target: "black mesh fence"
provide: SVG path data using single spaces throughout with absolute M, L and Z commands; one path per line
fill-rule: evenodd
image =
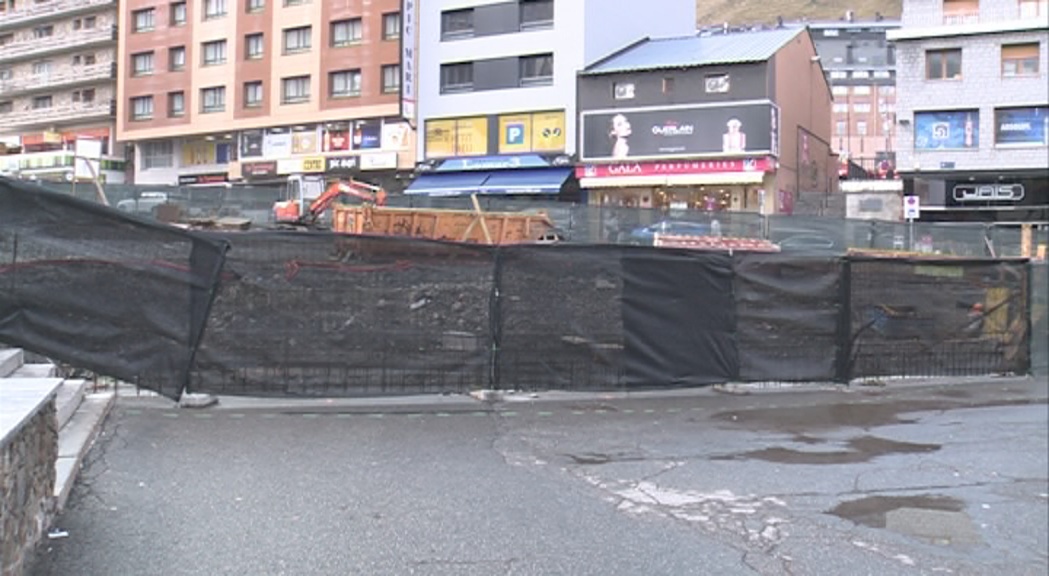
M 271 396 L 328 396 L 465 391 L 490 386 L 491 298 L 494 251 L 478 246 L 294 232 L 249 232 L 210 237 L 228 240 L 232 245 L 193 373 L 192 390 L 201 392 Z
M 233 395 L 330 397 L 466 391 L 481 388 L 605 390 L 704 385 L 730 381 L 845 381 L 864 377 L 978 375 L 1045 370 L 1046 266 L 1025 261 L 983 258 L 847 256 L 810 245 L 776 254 L 735 254 L 600 243 L 491 247 L 383 237 L 354 237 L 321 232 L 269 232 L 190 233 L 34 187 L 0 181 L 0 341 L 174 396 L 187 385 L 194 391 Z M 848 243 L 864 237 L 882 247 L 884 227 L 863 224 L 836 238 Z M 770 229 L 787 239 L 795 236 L 785 221 L 770 221 Z M 743 219 L 718 224 L 727 227 L 750 225 Z M 709 216 L 687 221 L 710 227 Z M 603 215 L 588 230 L 605 229 Z M 890 234 L 912 232 L 902 224 Z
M 1010 373 L 1026 373 L 1029 367 L 1029 265 L 1026 261 L 974 260 L 905 260 L 852 258 L 848 264 L 850 327 L 850 377 L 906 375 L 911 376 L 941 376 Z
M 1030 312 L 1031 326 L 1030 348 L 1031 352 L 1031 372 L 1035 375 L 1044 379 L 1049 375 L 1049 264 L 1043 261 L 1032 263 L 1030 268 L 1031 284 L 1031 308 Z
M 205 323 L 217 273 L 221 269 L 225 244 L 144 221 L 131 219 L 100 206 L 0 178 L 0 341 L 93 371 L 145 385 L 165 395 L 176 396 L 186 383 L 187 373 Z

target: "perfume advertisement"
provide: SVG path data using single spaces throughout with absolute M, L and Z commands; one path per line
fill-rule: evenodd
M 915 150 L 975 149 L 979 147 L 979 110 L 968 110 L 914 112 L 914 120 Z
M 999 146 L 1049 146 L 1049 107 L 1038 107 L 1004 108 L 995 110 L 995 143 Z

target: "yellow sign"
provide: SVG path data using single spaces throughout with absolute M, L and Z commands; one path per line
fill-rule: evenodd
M 182 151 L 182 166 L 186 167 L 191 166 L 210 165 L 216 163 L 216 154 L 215 143 L 203 140 L 192 140 L 183 142 Z
M 482 117 L 456 119 L 456 156 L 482 156 L 487 154 L 488 146 L 488 118 Z
M 499 154 L 505 154 L 525 153 L 532 151 L 532 115 L 528 114 L 505 115 L 499 118 Z
M 325 172 L 325 157 L 307 157 L 302 160 L 302 171 L 307 173 L 316 172 Z
M 532 115 L 532 151 L 539 152 L 564 152 L 566 143 L 566 131 L 565 114 L 562 110 L 558 112 L 548 112 L 536 113 Z
M 455 120 L 428 120 L 425 124 L 425 156 L 429 158 L 437 158 L 452 157 L 456 155 L 455 138 L 456 124 Z

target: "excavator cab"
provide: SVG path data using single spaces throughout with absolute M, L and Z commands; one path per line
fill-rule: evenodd
M 323 217 L 332 203 L 342 196 L 350 196 L 380 206 L 385 204 L 386 192 L 380 187 L 353 180 L 335 180 L 328 185 L 323 175 L 292 175 L 288 179 L 281 196 L 282 200 L 274 205 L 274 220 L 279 224 L 311 225 Z

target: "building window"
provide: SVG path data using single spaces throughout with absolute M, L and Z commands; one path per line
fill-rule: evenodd
M 883 85 L 878 87 L 878 92 L 880 96 L 893 97 L 895 96 L 895 86 L 887 85 Z
M 137 33 L 142 32 L 150 31 L 154 29 L 154 16 L 155 10 L 152 8 L 146 8 L 132 12 L 133 26 L 133 31 Z
M 308 3 L 308 0 L 284 0 L 284 6 L 295 6 L 302 5 Z
M 51 61 L 44 60 L 46 61 L 40 61 L 32 63 L 32 73 L 37 76 L 50 74 L 51 68 Z
M 849 93 L 849 87 L 841 85 L 834 85 L 831 90 L 833 96 L 847 96 Z
M 846 103 L 834 103 L 832 109 L 833 107 L 833 112 L 838 113 L 847 113 L 849 110 L 849 105 Z
M 0 81 L 8 80 L 13 77 L 13 71 L 9 68 L 0 68 Z
M 547 85 L 552 84 L 553 76 L 553 54 L 540 54 L 542 55 L 523 56 L 519 58 L 519 80 L 521 86 Z
M 184 69 L 186 64 L 186 51 L 184 46 L 178 46 L 169 48 L 168 58 L 169 62 L 169 71 L 179 71 Z
M 870 95 L 872 91 L 871 86 L 867 85 L 861 85 L 857 86 L 854 86 L 852 90 L 853 94 L 859 96 L 865 96 Z
M 204 19 L 207 20 L 224 17 L 227 13 L 226 0 L 204 0 Z
M 254 108 L 262 106 L 263 96 L 263 85 L 262 81 L 254 81 L 244 83 L 244 108 Z
M 308 102 L 310 98 L 310 76 L 303 76 L 291 77 L 282 79 L 282 103 L 287 104 L 292 104 Z
M 474 9 L 465 9 L 445 11 L 441 13 L 441 33 L 442 39 L 450 39 L 468 37 L 473 36 L 474 22 Z
M 729 92 L 730 86 L 730 80 L 728 74 L 722 74 L 718 75 L 710 75 L 705 77 L 705 93 L 725 93 Z
M 331 40 L 330 42 L 332 47 L 343 47 L 362 42 L 363 35 L 363 27 L 361 18 L 331 22 Z
M 246 5 L 246 11 L 249 13 L 254 13 L 263 11 L 265 7 L 265 0 L 247 0 Z
M 948 25 L 970 24 L 979 22 L 979 0 L 943 0 L 943 24 Z
M 1038 43 L 1029 43 L 1025 44 L 1003 45 L 1001 49 L 1002 77 L 1033 76 L 1039 74 L 1039 51 L 1040 47 Z
M 175 92 L 170 92 L 168 95 L 168 117 L 180 117 L 185 115 L 185 99 L 184 92 L 180 91 Z
M 383 40 L 392 40 L 400 38 L 401 32 L 401 15 L 398 11 L 394 13 L 388 13 L 383 15 Z
M 46 25 L 34 28 L 33 35 L 35 39 L 42 39 L 52 37 L 54 33 L 54 25 Z
M 146 142 L 141 145 L 140 154 L 141 163 L 144 170 L 159 168 L 173 168 L 174 150 L 173 141 L 169 140 L 163 141 L 156 141 Z
M 0 47 L 4 46 L 13 42 L 14 38 L 13 34 L 9 33 L 7 34 L 0 34 Z
M 830 71 L 830 79 L 844 79 L 848 77 L 848 73 L 845 71 Z
M 871 77 L 870 71 L 864 70 L 856 71 L 852 72 L 852 79 L 867 79 Z
M 305 52 L 311 49 L 311 26 L 305 26 L 293 28 L 285 29 L 283 33 L 284 41 L 284 53 L 289 54 Z
M 84 29 L 95 29 L 97 22 L 97 18 L 94 16 L 88 16 L 90 17 L 85 17 L 83 21 L 83 25 Z
M 857 121 L 856 126 L 858 136 L 867 136 L 867 121 Z
M 202 62 L 204 66 L 210 66 L 226 64 L 226 40 L 209 41 L 202 44 Z
M 962 49 L 947 49 L 945 50 L 930 50 L 926 51 L 926 79 L 931 80 L 958 79 L 962 78 Z
M 360 96 L 361 92 L 361 84 L 362 78 L 360 70 L 347 70 L 332 72 L 329 75 L 329 93 L 332 98 L 339 98 Z
M 613 98 L 616 100 L 627 100 L 635 98 L 635 84 L 632 82 L 615 82 L 613 85 Z
M 892 77 L 892 72 L 888 70 L 877 70 L 873 72 L 873 77 L 877 79 L 888 79 Z
M 824 30 L 823 31 L 823 36 L 826 37 L 838 37 L 840 32 L 836 29 L 826 29 Z
M 1021 19 L 1043 18 L 1049 14 L 1049 1 L 1045 0 L 1019 0 L 1019 10 Z
M 187 5 L 185 1 L 170 3 L 170 22 L 172 26 L 181 26 L 185 24 L 187 20 Z
M 473 62 L 467 62 L 465 63 L 441 64 L 441 93 L 471 91 L 473 88 Z
M 400 91 L 400 85 L 401 73 L 399 65 L 393 64 L 395 65 L 384 65 L 381 70 L 382 74 L 382 93 L 396 93 Z
M 553 0 L 520 0 L 520 28 L 524 30 L 540 28 L 550 28 L 553 26 L 554 14 L 554 4 Z
M 135 76 L 153 75 L 154 67 L 154 52 L 145 52 L 132 55 L 132 74 Z
M 0 104 L 0 114 L 10 114 L 13 110 L 13 101 L 2 101 Z
M 147 96 L 143 96 L 131 98 L 131 119 L 136 121 L 147 120 L 153 118 L 153 96 L 149 95 Z
M 245 59 L 249 60 L 262 58 L 264 51 L 264 37 L 263 33 L 253 33 L 245 36 Z
M 223 112 L 225 109 L 225 86 L 201 88 L 201 109 L 202 113 L 212 113 Z
M 871 103 L 854 103 L 853 106 L 853 112 L 858 113 L 865 114 L 870 113 L 871 109 Z
M 52 107 L 52 96 L 48 95 L 43 96 L 38 96 L 33 98 L 32 103 L 32 109 L 47 109 Z
M 672 93 L 674 89 L 675 83 L 675 79 L 672 77 L 664 77 L 662 81 L 662 88 L 663 94 L 668 95 Z
M 842 136 L 847 134 L 847 121 L 836 121 L 836 135 Z

